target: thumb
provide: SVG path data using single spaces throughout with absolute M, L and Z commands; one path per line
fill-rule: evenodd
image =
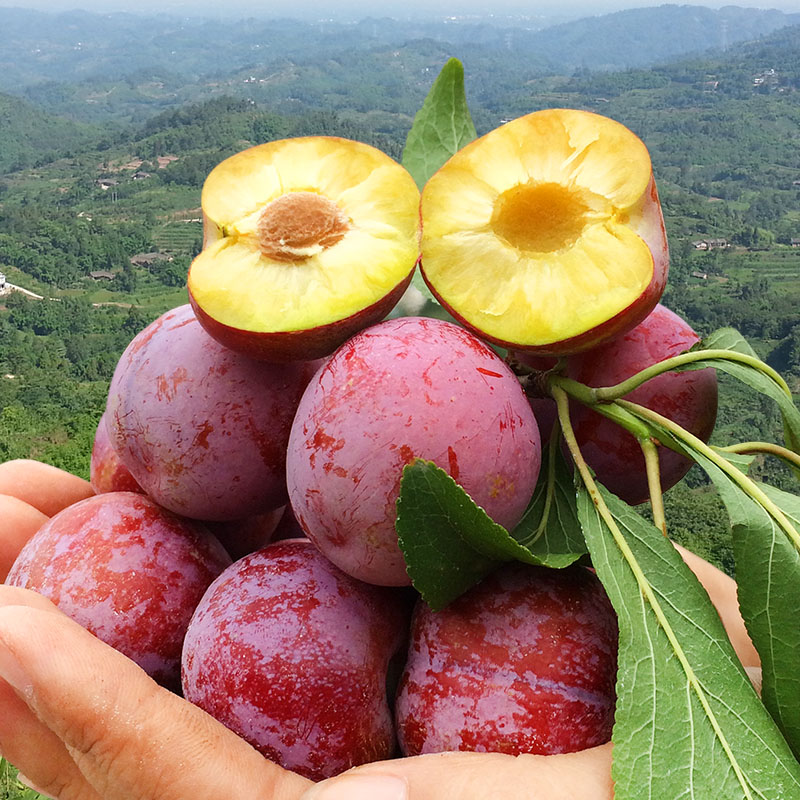
M 359 767 L 315 785 L 302 796 L 301 800 L 439 800 L 443 797 L 457 797 L 461 800 L 572 800 L 578 796 L 583 800 L 610 800 L 614 797 L 611 776 L 611 745 L 607 744 L 575 753 L 545 756 L 529 754 L 514 756 L 492 753 L 453 752 L 418 756 L 399 760 L 379 762 Z

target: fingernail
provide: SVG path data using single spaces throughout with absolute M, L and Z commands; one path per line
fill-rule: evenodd
M 32 696 L 33 692 L 32 682 L 22 667 L 17 659 L 9 649 L 4 646 L 0 639 L 0 678 L 6 682 L 26 700 Z
M 22 773 L 18 773 L 16 778 L 19 783 L 39 794 L 44 798 L 49 798 L 49 800 L 58 800 L 46 794 L 46 793 L 23 774 Z
M 302 796 L 301 800 L 408 800 L 409 793 L 407 781 L 401 777 L 385 775 L 345 775 L 323 781 L 315 785 Z

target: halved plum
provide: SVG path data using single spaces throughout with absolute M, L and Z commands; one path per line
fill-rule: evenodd
M 419 255 L 419 192 L 408 171 L 385 154 L 369 145 L 340 138 L 316 136 L 276 141 L 252 147 L 221 162 L 207 177 L 202 194 L 206 246 L 190 267 L 188 287 L 195 314 L 211 336 L 223 344 L 246 355 L 268 361 L 306 360 L 326 356 L 357 331 L 383 318 L 399 300 L 408 285 Z
M 594 113 L 565 109 L 550 109 L 529 114 L 496 129 L 457 152 L 428 182 L 422 191 L 421 211 L 422 219 L 421 270 L 434 295 L 460 321 L 483 338 L 501 346 L 547 355 L 562 355 L 582 351 L 633 328 L 654 308 L 664 290 L 668 269 L 667 240 L 649 155 L 642 141 L 620 123 Z

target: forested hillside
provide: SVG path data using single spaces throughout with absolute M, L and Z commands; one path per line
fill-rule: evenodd
M 0 174 L 17 171 L 36 164 L 47 162 L 66 151 L 84 149 L 97 141 L 98 131 L 88 125 L 61 118 L 35 108 L 30 104 L 10 95 L 0 93 Z

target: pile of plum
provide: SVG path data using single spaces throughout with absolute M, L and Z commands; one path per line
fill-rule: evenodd
M 442 611 L 433 613 L 409 586 L 393 526 L 402 467 L 419 456 L 442 465 L 498 521 L 512 529 L 526 508 L 540 471 L 540 435 L 532 404 L 546 420 L 548 400 L 529 401 L 506 362 L 471 333 L 449 322 L 412 316 L 383 322 L 355 335 L 326 360 L 275 365 L 251 360 L 220 345 L 205 332 L 188 305 L 166 313 L 133 339 L 118 364 L 93 452 L 92 479 L 97 496 L 62 511 L 24 547 L 8 582 L 40 591 L 102 639 L 128 655 L 156 679 L 202 707 L 277 762 L 318 779 L 367 761 L 404 754 L 460 749 L 549 753 L 579 750 L 609 740 L 613 720 L 616 643 L 616 619 L 598 579 L 583 566 L 554 570 L 517 564 L 504 567 Z M 693 397 L 703 425 L 708 409 L 708 379 L 696 372 L 665 376 L 646 399 L 651 405 Z M 659 305 L 645 325 L 652 359 L 654 328 L 667 343 L 663 358 L 694 343 L 687 327 Z M 636 330 L 609 346 L 633 352 L 643 347 Z M 579 416 L 575 428 L 592 442 L 600 442 L 596 428 Z M 619 470 L 609 446 L 595 463 L 600 470 Z M 583 379 L 594 358 L 576 357 L 574 369 Z M 680 464 L 668 479 L 677 480 L 684 471 Z
M 530 505 L 555 417 L 552 397 L 528 397 L 519 375 L 551 370 L 590 387 L 611 386 L 696 344 L 699 338 L 679 317 L 657 304 L 667 278 L 666 234 L 646 148 L 618 123 L 586 112 L 547 110 L 508 124 L 462 149 L 419 191 L 405 169 L 371 147 L 329 137 L 309 137 L 257 146 L 221 163 L 209 176 L 202 195 L 207 241 L 188 274 L 189 304 L 167 312 L 132 339 L 117 365 L 92 454 L 91 476 L 96 495 L 57 514 L 26 544 L 7 582 L 40 591 L 90 631 L 134 660 L 156 680 L 196 703 L 281 765 L 317 780 L 372 760 L 448 750 L 549 753 L 573 752 L 609 741 L 614 717 L 618 621 L 592 568 L 576 564 L 562 570 L 508 563 L 439 612 L 431 610 L 412 587 L 395 528 L 403 469 L 422 458 L 445 470 L 493 520 L 512 532 Z M 571 402 L 569 416 L 581 452 L 600 482 L 631 504 L 647 501 L 653 489 L 638 440 L 587 406 Z M 707 440 L 716 415 L 716 373 L 706 370 L 661 374 L 627 395 Z M 380 322 L 410 283 L 421 253 L 422 276 L 455 322 L 411 315 Z M 660 447 L 662 489 L 677 483 L 691 465 L 688 459 Z M 443 557 L 432 540 L 424 556 L 431 565 Z

